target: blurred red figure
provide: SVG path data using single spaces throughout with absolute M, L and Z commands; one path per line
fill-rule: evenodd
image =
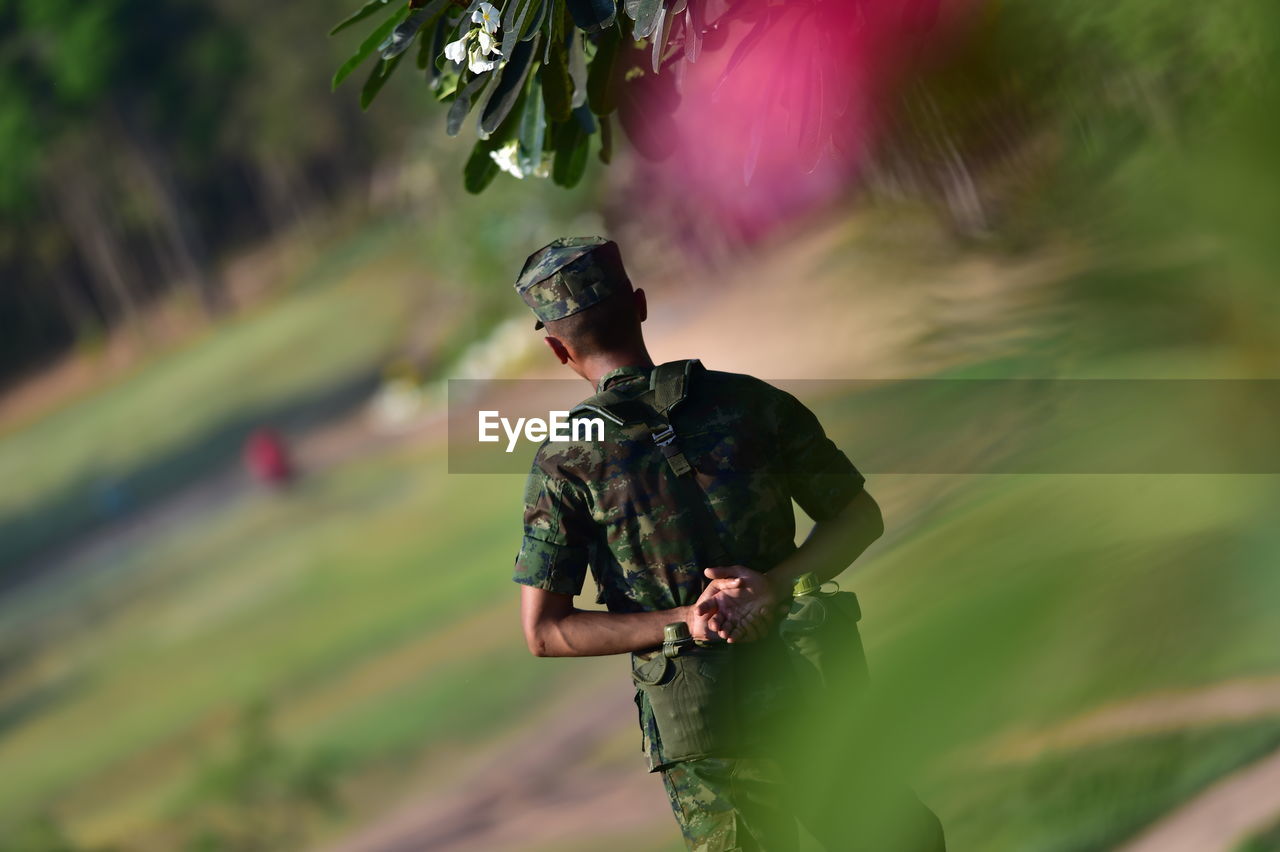
M 284 440 L 273 430 L 266 427 L 261 427 L 253 432 L 246 441 L 244 452 L 244 461 L 251 475 L 256 479 L 266 485 L 277 488 L 287 485 L 294 475 Z

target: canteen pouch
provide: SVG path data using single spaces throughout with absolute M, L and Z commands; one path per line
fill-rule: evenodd
M 648 702 L 657 728 L 659 765 L 663 766 L 701 757 L 730 755 L 733 740 L 735 680 L 730 646 L 724 645 L 695 646 L 681 649 L 677 656 L 666 657 L 661 650 L 631 655 L 633 680 Z
M 834 698 L 849 700 L 861 694 L 870 678 L 858 627 L 862 612 L 856 594 L 846 591 L 818 592 L 810 597 L 807 610 L 801 614 L 796 606 L 780 623 L 779 631 L 790 652 L 792 663 L 799 682 L 816 701 Z

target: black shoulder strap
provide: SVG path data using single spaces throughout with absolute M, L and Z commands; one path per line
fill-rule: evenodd
M 600 416 L 620 427 L 643 423 L 662 431 L 668 427 L 670 414 L 688 395 L 691 376 L 704 369 L 697 358 L 664 363 L 654 368 L 650 378 L 648 393 L 637 396 L 624 394 L 612 389 L 604 390 L 584 400 L 571 410 L 571 416 L 592 414 Z
M 689 359 L 669 362 L 657 366 L 651 374 L 650 387 L 654 394 L 654 405 L 660 414 L 669 417 L 672 410 L 687 397 L 691 374 L 704 369 L 698 359 Z
M 571 415 L 597 414 L 620 426 L 643 424 L 649 428 L 652 438 L 668 462 L 677 481 L 675 488 L 684 504 L 704 528 L 711 552 L 706 555 L 714 565 L 736 564 L 708 496 L 698 483 L 693 469 L 680 447 L 676 431 L 670 420 L 670 413 L 689 396 L 693 383 L 690 378 L 705 369 L 697 359 L 667 362 L 656 367 L 652 373 L 648 390 L 639 396 L 628 396 L 613 390 L 605 390 L 585 400 L 572 410 Z
M 613 390 L 607 390 L 598 393 L 582 401 L 570 411 L 570 417 L 592 415 L 600 416 L 618 426 L 624 426 L 647 422 L 648 415 L 646 406 L 633 397 L 627 397 Z

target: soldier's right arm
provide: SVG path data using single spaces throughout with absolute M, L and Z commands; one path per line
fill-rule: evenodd
M 695 605 L 651 612 L 619 613 L 577 610 L 573 605 L 574 596 L 580 593 L 589 567 L 590 550 L 597 533 L 584 488 L 545 459 L 541 449 L 526 484 L 523 539 L 513 579 L 522 585 L 521 608 L 522 624 L 529 649 L 536 656 L 595 656 L 637 651 L 661 645 L 664 624 L 683 620 L 696 638 L 708 638 L 708 617 L 716 611 L 712 599 L 717 592 L 739 586 L 735 579 L 709 585 Z
M 662 644 L 664 625 L 677 621 L 685 622 L 695 638 L 707 639 L 707 617 L 716 610 L 710 599 L 716 591 L 710 588 L 695 605 L 665 610 L 633 613 L 615 613 L 579 610 L 573 607 L 573 595 L 552 593 L 526 585 L 521 591 L 521 616 L 523 630 L 530 652 L 536 656 L 597 656 L 641 651 Z

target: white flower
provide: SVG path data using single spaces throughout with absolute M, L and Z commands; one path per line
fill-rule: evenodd
M 476 23 L 481 24 L 483 31 L 489 34 L 493 34 L 497 32 L 500 23 L 499 18 L 500 13 L 498 9 L 490 3 L 486 2 L 482 2 L 477 9 L 473 12 L 471 20 Z
M 478 44 L 483 55 L 493 55 L 502 56 L 501 52 L 498 48 L 498 41 L 491 35 L 482 29 L 478 31 Z
M 500 57 L 500 53 L 497 59 L 485 59 L 478 46 L 470 49 L 468 57 L 468 67 L 473 74 L 477 74 L 492 70 L 498 66 Z
M 500 148 L 490 152 L 490 156 L 501 170 L 519 179 L 530 177 L 547 178 L 550 174 L 551 159 L 543 156 L 538 164 L 526 169 L 521 163 L 518 142 L 512 141 Z
M 466 33 L 461 38 L 447 44 L 444 49 L 444 55 L 447 60 L 459 64 L 465 62 L 467 58 L 467 42 L 472 33 Z
M 518 142 L 512 141 L 500 148 L 490 152 L 490 156 L 501 169 L 519 179 L 523 179 L 525 176 L 518 162 L 517 155 Z

